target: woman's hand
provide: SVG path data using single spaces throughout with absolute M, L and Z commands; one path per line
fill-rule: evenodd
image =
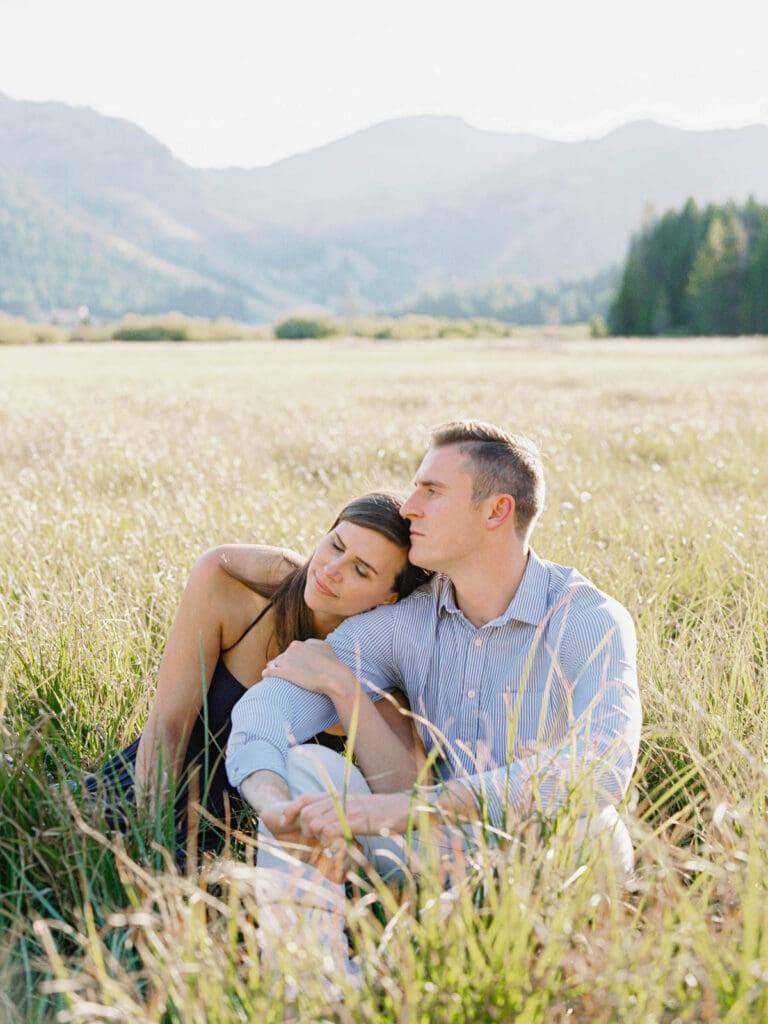
M 288 680 L 309 691 L 328 696 L 335 703 L 353 695 L 357 686 L 357 681 L 353 672 L 339 660 L 332 648 L 327 642 L 315 639 L 311 639 L 304 641 L 293 641 L 287 649 L 267 664 L 261 677 L 275 676 Z

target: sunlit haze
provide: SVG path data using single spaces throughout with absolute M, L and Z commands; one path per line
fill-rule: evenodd
M 392 0 L 384 5 L 351 0 L 285 0 L 280 4 L 238 0 L 196 6 L 180 0 L 135 0 L 129 5 L 104 4 L 102 0 L 0 0 L 0 91 L 15 99 L 58 100 L 130 119 L 171 148 L 176 156 L 195 166 L 260 165 L 327 142 L 386 119 L 417 114 L 454 114 L 481 128 L 532 133 L 558 139 L 593 138 L 628 120 L 646 117 L 685 128 L 735 127 L 768 120 L 768 7 L 763 0 L 734 0 L 725 6 L 706 0 L 647 0 L 643 5 L 605 0 L 516 3 L 511 0 Z

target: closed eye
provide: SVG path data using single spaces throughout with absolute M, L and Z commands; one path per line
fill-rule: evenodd
M 361 559 L 355 562 L 355 563 L 355 569 L 360 577 L 366 579 L 373 575 L 379 575 L 376 569 Z M 347 547 L 338 535 L 335 532 L 331 537 L 331 544 L 335 551 L 342 553 L 347 552 Z

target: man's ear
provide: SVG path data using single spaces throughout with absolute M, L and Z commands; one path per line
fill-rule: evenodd
M 514 520 L 515 506 L 515 499 L 510 495 L 495 495 L 492 501 L 487 521 L 487 529 L 494 530 Z

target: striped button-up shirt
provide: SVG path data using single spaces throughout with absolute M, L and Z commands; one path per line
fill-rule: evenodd
M 402 690 L 408 699 L 428 755 L 433 752 L 439 773 L 470 787 L 492 826 L 506 829 L 508 820 L 532 813 L 549 817 L 570 797 L 600 804 L 620 802 L 628 787 L 637 758 L 641 718 L 635 663 L 635 630 L 627 611 L 574 570 L 541 560 L 531 551 L 520 586 L 503 615 L 477 628 L 458 609 L 450 580 L 440 576 L 405 600 L 346 620 L 328 639 L 339 658 L 354 670 L 370 692 Z M 257 770 L 267 769 L 285 777 L 285 757 L 290 743 L 301 743 L 338 720 L 330 699 L 272 677 L 249 690 L 235 707 L 226 765 L 233 786 Z

